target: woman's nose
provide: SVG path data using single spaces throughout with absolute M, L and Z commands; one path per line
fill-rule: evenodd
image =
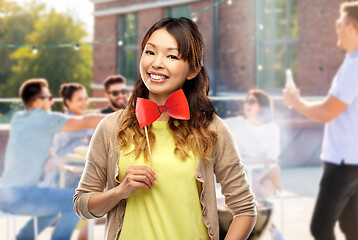
M 162 68 L 164 67 L 163 60 L 161 56 L 156 56 L 152 64 L 152 67 L 156 69 Z

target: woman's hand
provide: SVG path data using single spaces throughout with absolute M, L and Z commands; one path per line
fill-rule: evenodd
M 153 170 L 145 166 L 131 166 L 126 172 L 124 178 L 118 187 L 118 189 L 121 193 L 121 198 L 125 199 L 129 197 L 132 193 L 133 192 L 139 188 L 143 188 L 149 190 L 151 190 L 157 183 L 155 180 L 157 177 Z
M 93 194 L 89 199 L 88 204 L 88 208 L 91 213 L 95 216 L 100 217 L 104 215 L 110 211 L 114 207 L 123 199 L 127 199 L 136 189 L 140 188 L 144 188 L 150 190 L 153 186 L 157 184 L 155 180 L 158 176 L 151 169 L 145 166 L 131 166 L 126 172 L 124 178 L 120 184 L 116 187 L 104 192 L 98 192 Z

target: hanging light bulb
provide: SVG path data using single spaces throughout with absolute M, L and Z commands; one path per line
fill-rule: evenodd
M 77 52 L 79 49 L 80 45 L 78 43 L 74 45 L 74 48 Z
M 37 54 L 38 51 L 36 46 L 33 46 L 32 48 L 32 52 L 33 54 Z
M 118 41 L 118 46 L 123 46 L 123 41 L 121 40 Z
M 191 16 L 192 21 L 196 23 L 198 21 L 198 17 L 196 13 L 193 13 Z
M 258 26 L 256 26 L 260 29 L 258 30 L 263 30 L 264 29 L 264 25 L 262 24 L 258 24 Z
M 262 65 L 258 65 L 257 68 L 258 71 L 262 71 L 263 70 L 263 66 Z
M 227 0 L 227 4 L 230 5 L 232 5 L 233 1 L 231 0 Z

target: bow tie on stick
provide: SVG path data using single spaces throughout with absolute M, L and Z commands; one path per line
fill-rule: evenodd
M 154 122 L 160 117 L 162 113 L 166 112 L 170 116 L 177 119 L 186 119 L 186 120 L 190 119 L 190 114 L 188 102 L 182 89 L 180 89 L 169 96 L 164 105 L 158 106 L 155 102 L 145 99 L 141 98 L 137 98 L 136 111 L 136 116 L 141 127 L 147 126 Z
M 190 119 L 190 112 L 188 103 L 184 93 L 182 89 L 180 89 L 169 96 L 164 105 L 158 106 L 155 102 L 145 99 L 141 98 L 137 98 L 136 109 L 136 116 L 140 126 L 145 128 L 145 130 L 148 147 L 152 171 L 153 169 L 153 164 L 151 154 L 147 129 L 147 126 L 154 122 L 160 117 L 162 113 L 166 113 L 173 118 L 186 120 Z

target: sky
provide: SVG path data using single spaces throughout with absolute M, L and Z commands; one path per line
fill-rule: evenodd
M 88 0 L 40 0 L 38 1 L 43 2 L 47 5 L 56 9 L 56 11 L 65 13 L 69 11 L 75 14 L 81 21 L 85 23 L 85 27 L 87 31 L 88 31 L 90 36 L 92 36 L 94 31 L 93 29 L 94 27 L 94 16 L 93 18 L 94 7 L 93 3 Z M 22 4 L 28 1 L 29 0 L 14 0 L 21 5 Z

